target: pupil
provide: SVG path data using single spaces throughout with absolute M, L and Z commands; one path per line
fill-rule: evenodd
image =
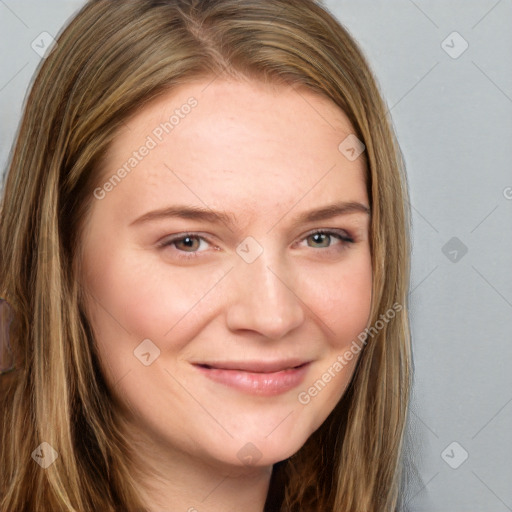
M 312 236 L 316 239 L 315 242 L 316 243 L 320 243 L 322 242 L 320 238 L 323 237 L 327 236 L 326 235 L 321 233 L 318 233 Z
M 187 236 L 183 238 L 177 243 L 182 243 L 185 248 L 193 248 L 194 240 L 194 238 L 189 236 Z

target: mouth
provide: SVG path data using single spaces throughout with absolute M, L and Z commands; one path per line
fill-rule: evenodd
M 283 361 L 233 361 L 219 362 L 197 363 L 193 363 L 199 366 L 208 369 L 231 370 L 235 370 L 256 373 L 273 373 L 302 367 L 310 361 L 288 360 Z
M 246 393 L 265 396 L 272 396 L 284 393 L 296 387 L 303 381 L 312 361 L 284 360 L 282 361 L 246 361 L 204 362 L 192 364 L 205 376 L 215 382 L 238 390 Z

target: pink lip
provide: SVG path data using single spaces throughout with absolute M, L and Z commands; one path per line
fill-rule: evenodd
M 212 363 L 202 365 L 194 364 L 195 367 L 211 380 L 251 394 L 267 396 L 272 396 L 284 393 L 298 386 L 303 381 L 311 362 L 302 363 L 293 361 L 283 362 L 267 363 L 263 362 L 243 363 L 228 362 L 224 363 Z

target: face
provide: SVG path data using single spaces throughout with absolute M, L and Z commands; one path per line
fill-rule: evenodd
M 369 240 L 369 217 L 363 158 L 347 158 L 337 147 L 354 130 L 344 113 L 329 100 L 304 89 L 217 80 L 186 84 L 149 104 L 127 121 L 109 150 L 82 237 L 82 283 L 88 294 L 86 311 L 94 332 L 103 374 L 119 406 L 119 412 L 130 431 L 151 440 L 159 453 L 180 453 L 224 466 L 269 465 L 293 455 L 325 420 L 345 392 L 359 356 L 352 343 L 367 325 L 370 311 L 372 273 Z

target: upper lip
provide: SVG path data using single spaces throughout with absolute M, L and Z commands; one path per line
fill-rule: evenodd
M 298 367 L 310 362 L 309 360 L 299 359 L 294 358 L 292 359 L 286 359 L 270 361 L 250 361 L 246 360 L 242 361 L 214 361 L 194 362 L 193 364 L 200 366 L 218 369 L 237 370 L 258 373 L 271 373 Z

